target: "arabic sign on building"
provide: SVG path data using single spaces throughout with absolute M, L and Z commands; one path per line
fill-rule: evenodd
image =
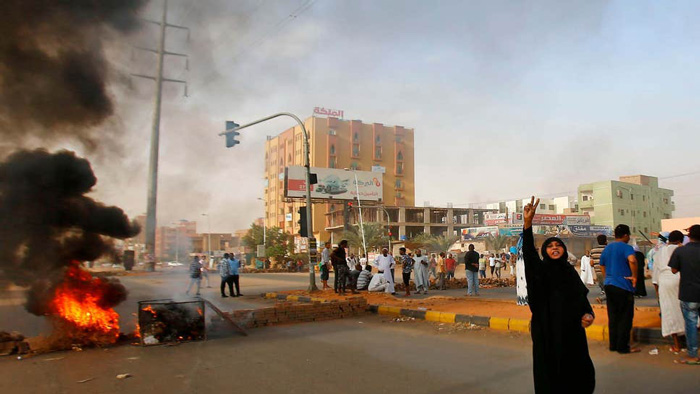
M 341 169 L 321 168 L 311 167 L 311 174 L 317 174 L 318 183 L 311 186 L 311 198 L 320 199 L 354 200 L 357 196 L 357 191 L 359 188 L 360 199 L 364 201 L 381 201 L 383 197 L 383 174 L 375 172 L 361 171 L 346 171 Z M 306 171 L 304 166 L 290 166 L 285 169 L 285 197 L 294 198 L 306 198 Z M 355 174 L 357 178 L 357 187 L 355 183 Z
M 341 110 L 329 109 L 322 107 L 315 107 L 313 113 L 315 115 L 334 117 L 342 119 L 344 116 L 344 111 Z
M 508 215 L 505 213 L 494 213 L 490 212 L 488 213 L 484 213 L 484 226 L 493 226 L 500 225 L 508 223 Z
M 533 224 L 536 225 L 590 225 L 590 216 L 586 215 L 571 215 L 549 214 L 536 214 L 533 219 Z

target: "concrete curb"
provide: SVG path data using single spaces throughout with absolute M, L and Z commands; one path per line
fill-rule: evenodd
M 530 333 L 530 320 L 511 318 L 506 318 L 470 315 L 438 311 L 409 309 L 386 305 L 368 305 L 368 312 L 384 315 L 411 317 L 422 320 L 445 323 L 465 323 L 501 331 L 507 331 L 525 333 Z M 634 337 L 638 342 L 648 344 L 664 344 L 668 341 L 662 337 L 660 328 L 653 328 L 633 327 Z M 329 302 L 321 298 L 288 295 L 275 293 L 263 293 L 263 298 L 303 302 Z M 586 335 L 589 340 L 608 341 L 608 325 L 598 325 L 594 324 L 586 328 Z

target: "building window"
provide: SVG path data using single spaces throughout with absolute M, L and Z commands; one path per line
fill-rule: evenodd
M 642 197 L 642 201 L 646 201 L 646 197 L 644 194 Z
M 375 144 L 379 144 L 381 143 L 381 139 L 380 135 L 377 135 L 375 138 Z
M 546 209 L 546 204 L 542 203 L 541 205 L 540 203 L 540 209 Z
M 329 158 L 329 167 L 332 168 L 337 168 L 337 157 L 334 156 Z
M 630 194 L 630 199 L 633 200 L 634 200 L 634 195 L 632 194 Z
M 350 168 L 354 170 L 357 170 L 359 167 L 357 162 L 352 162 Z
M 647 213 L 645 210 L 643 213 L 643 217 L 646 218 L 647 217 Z
M 333 136 L 337 135 L 336 131 L 333 129 L 329 129 L 329 135 L 335 135 Z
M 584 201 L 588 201 L 588 196 L 584 195 L 582 197 L 583 202 Z
M 633 209 L 631 213 L 632 217 L 635 217 L 635 212 Z
M 549 210 L 554 210 L 556 209 L 555 205 L 549 205 Z
M 402 143 L 402 137 L 397 135 L 395 138 L 396 143 Z
M 646 226 L 644 229 L 645 234 L 646 233 L 648 233 L 648 229 Z
M 400 189 L 402 187 L 402 183 L 400 179 L 396 179 L 395 183 L 395 187 L 398 189 Z
M 331 144 L 330 149 L 330 155 L 334 156 L 336 152 L 334 144 Z
M 382 150 L 380 146 L 376 146 L 378 147 L 375 147 L 375 153 L 374 158 L 377 159 L 381 159 L 382 154 Z
M 620 216 L 624 216 L 624 209 L 621 209 L 619 210 Z
M 401 162 L 396 164 L 396 174 L 399 175 L 403 174 L 403 163 Z
M 397 161 L 403 161 L 403 155 L 401 151 L 400 150 L 397 154 Z
M 360 145 L 358 144 L 353 144 L 352 149 L 352 156 L 355 157 L 359 157 L 360 151 Z
M 359 135 L 356 131 L 353 135 L 353 142 L 359 142 Z

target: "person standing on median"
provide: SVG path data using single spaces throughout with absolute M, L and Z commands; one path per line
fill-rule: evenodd
M 591 259 L 592 261 L 597 283 L 600 289 L 599 297 L 596 298 L 596 301 L 601 304 L 606 301 L 604 285 L 605 277 L 601 269 L 599 264 L 601 255 L 608 243 L 607 240 L 607 236 L 603 234 L 600 234 L 596 237 L 598 245 L 590 251 Z
M 402 246 L 399 250 L 402 267 L 402 275 L 403 281 L 405 288 L 405 295 L 406 297 L 410 296 L 410 284 L 411 272 L 413 271 L 414 261 L 412 257 L 406 253 L 406 248 Z
M 395 264 L 393 256 L 388 253 L 388 248 L 383 248 L 382 253 L 375 258 L 374 265 L 377 267 L 379 275 L 383 275 L 386 280 L 385 292 L 395 295 L 395 291 L 393 279 L 391 271 Z M 372 286 L 370 286 L 370 291 L 374 291 L 371 290 Z M 378 279 L 373 281 L 378 281 Z
M 416 287 L 416 294 L 421 294 L 422 291 L 424 294 L 428 294 L 428 290 L 430 286 L 429 277 L 429 262 L 427 256 L 423 256 L 421 249 L 416 249 L 415 252 L 416 253 L 414 259 L 415 262 L 414 267 L 414 280 Z
M 600 266 L 605 279 L 605 291 L 607 299 L 607 306 L 609 333 L 609 350 L 623 354 L 640 352 L 639 348 L 630 346 L 631 333 L 634 314 L 634 295 L 637 278 L 637 262 L 634 249 L 628 243 L 630 239 L 630 227 L 624 224 L 619 224 L 614 230 L 615 241 L 606 246 L 600 258 Z
M 329 266 L 331 265 L 330 260 L 331 247 L 331 243 L 332 242 L 328 241 L 324 243 L 324 248 L 321 255 L 321 263 L 320 265 L 321 279 L 323 286 L 322 291 L 330 288 L 327 283 L 329 278 Z
M 700 358 L 698 358 L 698 321 L 700 313 L 700 225 L 697 224 L 690 227 L 688 230 L 689 243 L 674 250 L 668 265 L 674 274 L 680 272 L 679 300 L 685 324 L 685 330 L 688 353 L 688 357 L 680 360 L 676 360 L 677 363 L 692 365 L 700 365 Z
M 470 244 L 464 258 L 466 271 L 467 285 L 467 296 L 478 296 L 478 283 L 479 281 L 478 274 L 480 262 L 479 263 L 480 258 L 479 253 L 474 250 L 475 248 L 473 244 Z
M 523 245 L 522 249 L 527 285 L 528 304 L 532 313 L 531 322 L 531 336 L 533 343 L 533 369 L 535 392 L 539 394 L 546 393 L 592 393 L 595 388 L 595 369 L 589 354 L 585 329 L 594 322 L 594 314 L 586 296 L 588 291 L 581 281 L 577 272 L 567 261 L 568 256 L 566 247 L 561 239 L 554 237 L 548 239 L 542 244 L 540 257 L 535 247 L 532 223 L 540 200 L 535 201 L 534 197 L 524 208 Z
M 190 265 L 189 270 L 190 282 L 188 286 L 186 291 L 186 295 L 189 295 L 193 285 L 196 285 L 196 295 L 199 296 L 200 292 L 202 276 L 202 270 L 203 268 L 201 263 L 199 257 L 195 255 Z

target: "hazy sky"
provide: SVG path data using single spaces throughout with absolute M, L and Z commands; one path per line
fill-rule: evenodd
M 210 213 L 213 232 L 247 228 L 254 218 L 262 216 L 263 164 L 265 135 L 273 135 L 293 125 L 292 120 L 279 119 L 244 131 L 240 145 L 226 150 L 223 137 L 217 137 L 227 119 L 245 123 L 276 112 L 289 111 L 307 119 L 316 105 L 345 110 L 346 118 L 414 128 L 416 147 L 416 204 L 430 201 L 434 205 L 473 203 L 574 192 L 579 184 L 641 173 L 660 177 L 661 186 L 676 190 L 676 216 L 700 216 L 700 99 L 700 3 L 691 1 L 369 1 L 292 0 L 278 1 L 171 0 L 170 22 L 191 27 L 191 40 L 181 31 L 169 31 L 167 49 L 191 54 L 189 72 L 180 58 L 167 59 L 166 76 L 189 80 L 189 98 L 182 97 L 182 86 L 166 85 L 162 116 L 158 220 L 161 225 L 180 219 L 198 220 L 204 232 L 207 225 L 202 213 Z M 119 111 L 104 133 L 114 133 L 122 148 L 84 154 L 93 162 L 99 180 L 95 195 L 103 201 L 123 207 L 131 216 L 145 212 L 148 148 L 152 110 L 153 83 L 135 80 L 113 87 Z M 130 53 L 129 44 L 155 46 L 158 28 L 146 25 L 139 33 L 112 44 L 109 55 L 121 73 L 154 71 L 156 57 L 147 53 Z M 158 18 L 161 1 L 155 0 L 144 11 L 144 17 Z M 57 144 L 85 152 L 78 144 L 64 142 Z

